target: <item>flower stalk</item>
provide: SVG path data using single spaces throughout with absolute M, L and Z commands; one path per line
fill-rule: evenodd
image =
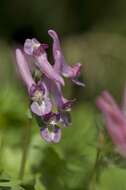
M 3 163 L 2 165 L 3 159 L 3 153 L 4 143 L 5 137 L 4 133 L 5 135 L 4 130 L 6 129 L 2 128 L 1 130 L 0 141 L 0 172 L 1 172 L 3 168 L 2 169 Z
M 96 187 L 98 180 L 99 173 L 98 169 L 99 171 L 99 166 L 101 159 L 101 151 L 99 147 L 97 150 L 96 157 L 93 169 L 91 173 L 90 179 L 89 190 L 96 190 L 97 187 Z
M 89 186 L 89 190 L 96 190 L 97 188 L 97 183 L 98 185 L 100 174 L 99 176 L 100 169 L 102 166 L 101 162 L 102 163 L 103 156 L 102 156 L 104 144 L 105 143 L 104 139 L 105 141 L 104 137 L 103 130 L 100 130 L 99 132 L 98 141 L 98 145 L 96 150 L 97 152 L 96 151 L 96 156 L 94 164 L 90 177 L 89 182 L 90 180 Z
M 29 118 L 28 119 L 27 125 L 23 128 L 23 136 L 22 141 L 23 139 L 22 144 L 22 155 L 20 167 L 19 174 L 19 179 L 22 180 L 23 180 L 23 179 L 25 172 L 26 165 L 28 154 L 30 141 L 31 133 L 32 120 L 33 119 Z

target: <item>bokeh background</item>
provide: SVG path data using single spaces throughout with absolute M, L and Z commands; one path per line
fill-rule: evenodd
M 95 99 L 103 89 L 108 89 L 120 104 L 124 85 L 126 78 L 126 0 L 61 0 L 17 0 L 0 0 L 0 190 L 12 189 L 19 190 L 88 190 L 91 182 L 90 175 L 93 169 L 97 155 L 98 135 L 98 129 L 102 124 L 100 115 L 95 105 Z M 15 65 L 15 57 L 14 52 L 16 47 L 22 46 L 26 38 L 36 37 L 40 41 L 48 43 L 51 48 L 51 40 L 47 34 L 48 29 L 53 28 L 60 34 L 63 50 L 66 58 L 69 64 L 73 64 L 80 61 L 83 65 L 80 79 L 86 83 L 85 89 L 75 86 L 70 82 L 63 92 L 70 98 L 74 97 L 78 99 L 73 107 L 72 116 L 72 125 L 69 129 L 64 129 L 62 139 L 60 143 L 56 145 L 49 145 L 42 140 L 39 134 L 39 129 L 35 121 L 32 122 L 31 133 L 29 142 L 27 142 L 27 117 L 28 101 L 27 92 L 21 81 Z M 124 167 L 120 167 L 111 163 L 107 168 L 106 164 L 100 173 L 99 181 L 96 190 L 126 190 L 126 171 Z M 23 181 L 20 186 L 18 179 L 20 171 L 22 155 L 22 150 L 25 143 L 29 143 L 29 148 L 27 152 L 27 159 Z M 48 51 L 50 61 L 52 60 L 51 49 Z

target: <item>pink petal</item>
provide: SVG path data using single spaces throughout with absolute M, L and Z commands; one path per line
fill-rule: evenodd
M 80 73 L 81 65 L 80 63 L 76 64 L 73 66 L 69 66 L 66 62 L 63 54 L 61 48 L 59 39 L 57 33 L 53 30 L 49 30 L 48 33 L 52 38 L 53 40 L 53 55 L 55 62 L 54 67 L 55 71 L 59 73 L 59 72 L 65 77 L 72 79 L 75 79 L 72 81 L 79 85 L 84 86 L 83 84 L 76 79 L 79 75 Z
M 48 63 L 47 57 L 45 53 L 44 53 L 40 56 L 36 57 L 37 62 L 36 63 L 37 67 L 38 66 L 41 71 L 42 72 L 50 79 L 53 81 L 59 82 L 60 84 L 64 85 L 64 81 L 62 77 L 55 71 L 49 62 Z
M 47 99 L 43 101 L 41 105 L 40 106 L 37 102 L 33 102 L 31 105 L 31 111 L 36 114 L 36 115 L 41 116 L 48 114 L 50 111 L 51 113 L 52 106 L 51 101 L 50 103 L 49 99 Z
M 48 131 L 50 130 L 46 127 L 44 128 L 42 128 L 41 131 L 41 135 L 43 139 L 50 143 L 52 142 L 55 143 L 59 143 L 59 142 L 61 138 L 61 129 L 56 127 L 54 127 L 53 131 Z
M 35 85 L 35 82 L 32 77 L 31 73 L 25 58 L 23 54 L 20 49 L 16 49 L 16 59 L 20 74 L 21 74 L 21 76 L 25 83 L 28 89 L 29 92 L 31 87 L 34 83 Z
M 24 52 L 29 55 L 33 55 L 35 48 L 38 48 L 41 44 L 34 38 L 32 39 L 26 39 L 25 43 L 24 44 Z

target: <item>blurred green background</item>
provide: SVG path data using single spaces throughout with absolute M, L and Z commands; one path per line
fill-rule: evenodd
M 91 173 L 93 169 L 97 155 L 98 135 L 98 128 L 101 127 L 101 118 L 95 104 L 95 100 L 97 96 L 102 90 L 107 89 L 111 92 L 118 102 L 120 102 L 126 77 L 126 1 L 124 0 L 68 0 L 34 0 L 0 0 L 0 190 L 19 190 L 89 190 L 91 181 Z M 69 64 L 73 64 L 80 61 L 83 65 L 80 79 L 85 82 L 86 88 L 81 88 L 69 83 L 65 90 L 66 97 L 72 98 L 73 97 L 77 98 L 77 101 L 73 107 L 72 116 L 72 127 L 63 130 L 63 136 L 61 142 L 57 145 L 50 145 L 46 143 L 40 138 L 39 129 L 35 121 L 32 121 L 31 134 L 24 177 L 21 183 L 18 179 L 21 164 L 23 144 L 27 142 L 26 138 L 27 130 L 27 119 L 28 99 L 26 90 L 21 81 L 15 66 L 15 57 L 14 52 L 16 47 L 22 46 L 26 38 L 36 37 L 40 41 L 48 43 L 51 47 L 51 40 L 47 34 L 49 28 L 56 30 L 60 35 L 65 56 Z M 106 165 L 101 171 L 100 179 L 96 187 L 92 189 L 103 190 L 126 190 L 126 173 L 125 169 L 111 163 L 108 168 Z M 52 58 L 50 55 L 50 62 Z

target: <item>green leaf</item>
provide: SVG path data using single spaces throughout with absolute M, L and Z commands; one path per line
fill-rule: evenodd
M 37 175 L 36 177 L 35 186 L 35 190 L 46 190 L 46 189 L 40 180 L 40 175 Z
M 126 190 L 126 170 L 117 168 L 115 167 L 111 167 L 105 170 L 104 171 L 102 174 L 101 178 L 100 182 L 101 180 L 99 187 L 98 185 L 97 190 Z

